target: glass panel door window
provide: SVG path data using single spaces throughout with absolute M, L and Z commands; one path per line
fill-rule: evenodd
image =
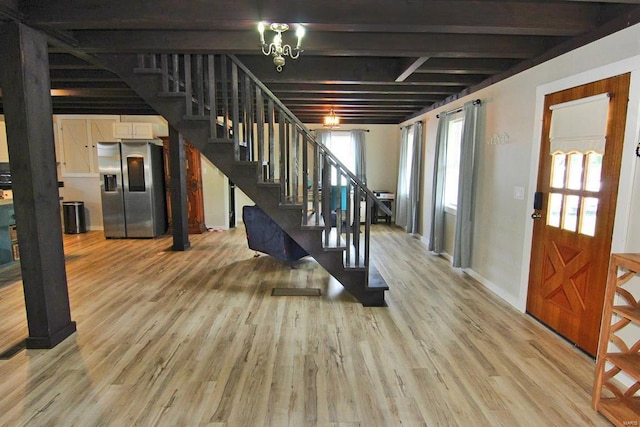
M 575 232 L 588 236 L 595 236 L 598 202 L 597 194 L 600 190 L 601 182 L 602 154 L 594 152 L 582 153 L 574 151 L 569 153 L 556 152 L 552 154 L 552 165 L 550 185 L 555 191 L 548 196 L 547 225 L 557 227 L 569 232 Z

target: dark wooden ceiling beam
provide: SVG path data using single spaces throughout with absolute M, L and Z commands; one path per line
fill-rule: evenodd
M 404 95 L 400 96 L 396 95 L 379 95 L 367 96 L 363 95 L 347 96 L 302 96 L 293 94 L 280 96 L 279 98 L 286 106 L 289 102 L 304 101 L 312 101 L 321 103 L 344 102 L 360 102 L 391 103 L 399 105 L 405 103 L 428 102 L 432 102 L 440 100 L 447 96 L 416 95 L 418 96 Z
M 400 74 L 394 81 L 399 83 L 404 81 L 412 74 L 418 69 L 419 69 L 421 65 L 429 59 L 428 55 L 418 58 L 414 60 L 412 59 L 407 61 L 407 65 L 402 67 L 403 71 Z
M 367 33 L 355 32 L 347 33 L 327 32 L 317 34 L 313 37 L 306 37 L 303 44 L 304 55 L 418 57 L 422 56 L 439 57 L 458 57 L 527 58 L 541 53 L 555 43 L 562 41 L 555 37 L 543 37 L 466 34 L 385 33 Z M 260 54 L 257 33 L 237 31 L 159 31 L 155 30 L 141 31 L 132 30 L 112 31 L 92 30 L 94 31 L 75 31 L 74 36 L 82 50 L 95 53 L 106 52 L 112 53 L 125 52 L 208 52 L 242 54 Z
M 448 87 L 420 85 L 396 85 L 398 86 L 372 84 L 368 85 L 364 84 L 357 85 L 343 84 L 317 84 L 295 83 L 276 83 L 274 82 L 267 85 L 272 92 L 276 95 L 290 93 L 296 93 L 303 94 L 307 93 L 318 94 L 388 94 L 409 95 L 413 94 L 450 95 L 458 90 L 454 87 Z
M 331 104 L 331 103 L 314 102 L 304 101 L 294 101 L 287 103 L 287 108 L 303 108 L 310 111 L 319 110 L 325 111 L 327 114 L 332 107 L 337 112 L 345 109 L 361 111 L 387 110 L 391 109 L 394 110 L 395 108 L 405 110 L 409 110 L 423 104 L 421 103 L 399 105 L 391 104 L 387 105 L 383 104 L 359 103 L 345 102 Z
M 490 75 L 502 72 L 518 63 L 518 60 L 489 58 L 431 58 L 422 64 L 419 68 L 415 70 L 415 73 L 438 73 L 461 74 L 479 74 Z
M 288 60 L 282 72 L 278 73 L 269 57 L 251 55 L 249 56 L 240 56 L 239 59 L 262 81 L 269 86 L 269 83 L 290 83 L 311 82 L 325 84 L 331 82 L 393 82 L 398 72 L 399 62 L 397 58 L 367 58 L 363 62 L 362 58 L 346 57 L 329 57 L 303 56 L 296 61 Z
M 75 0 L 57 0 L 53 2 L 30 1 L 22 3 L 20 10 L 33 25 L 51 28 L 118 29 L 144 28 L 151 29 L 177 29 L 188 28 L 200 30 L 229 29 L 254 30 L 258 21 L 306 23 L 310 31 L 378 31 L 391 32 L 414 31 L 449 33 L 464 33 L 544 35 L 571 36 L 594 29 L 601 9 L 599 3 L 543 1 L 459 1 L 399 2 L 395 0 L 379 0 L 371 7 L 365 7 L 359 2 L 332 1 L 314 2 L 300 2 L 296 0 L 276 0 L 257 2 L 250 0 L 219 0 L 215 2 L 185 2 L 181 0 L 157 0 L 153 2 L 114 0 L 107 2 L 96 0 L 85 0 L 80 8 Z M 379 20 L 381 15 L 385 17 L 384 21 Z

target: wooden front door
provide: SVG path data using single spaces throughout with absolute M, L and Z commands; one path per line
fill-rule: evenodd
M 596 356 L 614 219 L 627 108 L 630 75 L 626 74 L 551 94 L 546 95 L 537 190 L 540 194 L 542 203 L 532 216 L 534 222 L 527 306 L 527 312 L 591 355 Z M 553 153 L 550 140 L 551 106 L 609 93 L 606 127 L 606 140 L 602 154 L 590 150 L 570 149 Z

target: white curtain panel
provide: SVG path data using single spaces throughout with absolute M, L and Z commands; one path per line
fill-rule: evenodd
M 439 119 L 436 137 L 435 156 L 434 171 L 432 184 L 433 188 L 431 206 L 431 218 L 428 249 L 433 252 L 439 254 L 443 252 L 445 236 L 444 227 L 444 185 L 446 170 L 446 153 L 449 123 L 449 115 L 445 113 L 441 113 Z
M 477 133 L 477 121 L 478 105 L 474 105 L 474 101 L 466 102 L 463 108 L 464 116 L 464 121 L 461 139 L 461 146 L 458 191 L 456 222 L 452 263 L 453 267 L 466 268 L 471 266 L 471 256 L 473 229 L 474 196 L 475 190 L 474 186 L 475 176 L 475 148 Z
M 419 201 L 422 148 L 422 123 L 418 122 L 412 125 L 413 129 L 413 137 L 411 141 L 409 138 L 409 127 L 402 128 L 401 139 L 401 148 L 399 168 L 398 185 L 396 193 L 396 217 L 395 221 L 396 225 L 402 226 L 409 233 L 417 233 L 419 224 Z

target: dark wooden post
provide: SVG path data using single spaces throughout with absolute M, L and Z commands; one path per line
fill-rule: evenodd
M 47 43 L 44 35 L 22 24 L 6 23 L 0 30 L 0 85 L 3 91 L 3 101 L 8 141 L 8 148 L 13 184 L 14 206 L 20 250 L 22 279 L 24 288 L 29 334 L 26 348 L 52 348 L 77 330 L 76 325 L 71 320 L 63 246 L 54 146 Z
M 175 251 L 183 251 L 189 249 L 190 245 L 188 231 L 187 195 L 186 184 L 186 169 L 185 146 L 183 137 L 173 127 L 169 126 L 169 141 L 171 204 L 172 221 L 173 243 L 172 249 Z

